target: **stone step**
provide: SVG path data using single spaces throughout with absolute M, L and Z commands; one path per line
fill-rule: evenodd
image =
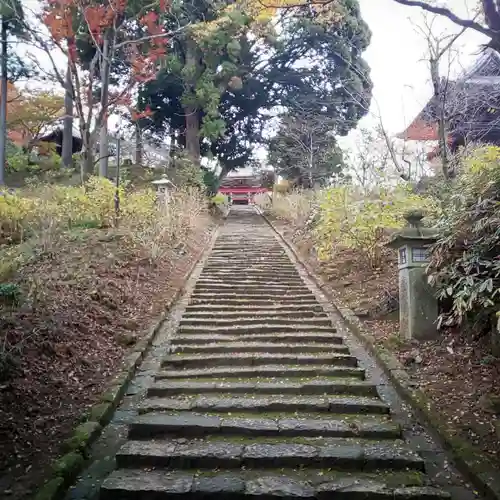
M 311 324 L 309 322 L 286 324 L 281 323 L 267 324 L 263 323 L 220 326 L 200 325 L 201 326 L 179 325 L 178 332 L 181 334 L 192 334 L 217 333 L 230 335 L 239 334 L 245 334 L 250 335 L 268 333 L 279 333 L 305 331 L 312 333 L 335 333 L 337 329 L 332 326 L 326 326 Z
M 254 269 L 246 271 L 245 275 L 251 276 L 251 279 L 268 279 L 272 281 L 277 280 L 277 278 L 290 279 L 298 279 L 302 280 L 299 273 L 295 270 L 291 271 L 286 271 L 280 270 L 279 275 L 274 271 L 267 269 Z M 199 278 L 207 279 L 211 278 L 216 279 L 221 279 L 225 280 L 235 279 L 235 275 L 233 271 L 220 270 L 208 269 L 209 270 L 204 269 Z
M 292 333 L 284 332 L 286 333 L 255 334 L 250 338 L 244 334 L 238 335 L 216 334 L 205 334 L 196 335 L 192 334 L 175 336 L 172 340 L 172 345 L 180 345 L 223 342 L 252 342 L 257 341 L 271 343 L 298 343 L 303 342 L 320 344 L 325 343 L 332 345 L 339 345 L 343 343 L 343 337 L 337 334 L 327 333 L 314 333 L 300 332 Z
M 201 273 L 217 272 L 224 268 L 225 272 L 235 276 L 235 271 L 243 273 L 267 273 L 275 278 L 278 275 L 285 275 L 289 274 L 294 276 L 298 275 L 297 269 L 292 264 L 286 265 L 281 263 L 277 264 L 253 263 L 246 261 L 242 261 L 241 264 L 236 265 L 231 262 L 231 269 L 227 269 L 228 261 L 224 262 L 210 263 L 208 260 Z
M 313 313 L 324 313 L 323 307 L 317 303 L 309 305 L 295 304 L 275 304 L 272 302 L 264 302 L 264 303 L 251 306 L 245 305 L 245 306 L 237 304 L 231 305 L 223 305 L 209 304 L 197 305 L 199 304 L 188 305 L 186 309 L 186 313 L 199 312 L 208 314 L 213 313 L 225 312 L 230 313 L 238 313 L 242 311 L 254 314 L 258 312 L 264 312 L 268 313 L 273 312 L 282 313 L 280 312 L 293 313 L 302 313 L 306 314 Z
M 263 381 L 257 380 L 252 382 L 190 381 L 167 381 L 163 380 L 157 381 L 148 388 L 147 395 L 151 397 L 157 397 L 179 395 L 220 393 L 241 394 L 247 393 L 264 394 L 319 395 L 342 395 L 378 396 L 377 388 L 374 384 L 354 378 L 324 379 L 296 380 L 279 379 L 279 381 Z
M 121 469 L 112 473 L 105 481 L 101 489 L 100 500 L 169 500 L 183 496 L 192 500 L 229 500 L 281 498 L 287 500 L 296 499 L 317 500 L 447 500 L 451 498 L 448 493 L 432 487 L 407 485 L 410 476 L 404 472 L 393 472 L 390 477 L 391 485 L 385 481 L 386 474 L 377 478 L 373 475 L 358 473 L 340 477 L 335 471 L 329 474 L 319 470 L 314 480 L 299 474 L 296 470 L 286 470 L 278 472 L 262 469 L 245 471 L 223 470 L 208 473 L 201 471 L 176 471 L 133 469 Z M 413 471 L 411 477 L 419 478 L 417 472 Z
M 355 420 L 346 420 L 339 416 L 332 415 L 325 419 L 283 418 L 276 419 L 264 418 L 245 418 L 223 417 L 208 415 L 195 415 L 181 412 L 173 415 L 161 413 L 149 413 L 135 417 L 129 425 L 129 439 L 152 439 L 160 437 L 205 437 L 213 435 L 247 436 L 258 437 L 262 436 L 305 437 L 363 438 L 370 439 L 396 439 L 401 438 L 401 427 L 397 424 L 387 421 L 384 417 L 368 418 L 359 417 Z
M 217 317 L 212 316 L 210 319 L 196 317 L 185 315 L 178 324 L 182 327 L 186 326 L 201 327 L 221 327 L 219 328 L 233 327 L 246 328 L 247 326 L 260 325 L 268 327 L 275 324 L 278 328 L 285 327 L 299 327 L 304 323 L 315 328 L 319 326 L 332 327 L 332 320 L 327 316 L 323 317 L 313 316 L 308 317 L 301 321 L 297 321 L 297 318 L 282 317 L 271 314 L 251 316 L 247 313 L 246 316 L 233 318 Z
M 267 397 L 259 395 L 232 397 L 226 394 L 213 394 L 209 396 L 168 398 L 150 398 L 143 401 L 139 407 L 139 413 L 145 413 L 163 411 L 228 412 L 271 412 L 275 411 L 292 413 L 299 412 L 329 412 L 341 414 L 389 414 L 389 407 L 378 398 L 362 396 L 283 396 L 275 395 Z
M 247 444 L 222 441 L 195 441 L 184 444 L 178 444 L 169 440 L 142 441 L 130 440 L 116 454 L 117 467 L 165 467 L 182 469 L 235 468 L 245 467 L 258 468 L 270 467 L 333 468 L 340 470 L 368 471 L 373 470 L 409 470 L 424 471 L 424 461 L 401 441 L 377 442 L 360 440 L 356 443 L 343 444 L 335 444 L 328 446 L 315 446 L 307 444 L 287 443 L 251 443 Z
M 296 298 L 295 296 L 291 297 L 284 296 L 279 298 L 275 297 L 263 297 L 261 293 L 260 297 L 244 298 L 236 294 L 227 294 L 215 296 L 212 294 L 199 294 L 196 296 L 190 296 L 189 303 L 193 305 L 210 305 L 214 307 L 231 306 L 272 306 L 296 306 L 300 307 L 311 306 L 317 306 L 318 303 L 313 294 L 307 296 Z
M 212 278 L 200 276 L 196 284 L 198 285 L 229 287 L 233 286 L 253 288 L 261 289 L 263 286 L 268 287 L 278 287 L 282 288 L 286 286 L 303 288 L 307 288 L 305 285 L 303 280 L 299 277 L 291 279 L 292 278 L 275 277 L 271 279 L 267 278 L 260 278 L 250 273 L 246 273 L 246 275 L 238 277 L 233 276 L 225 279 L 217 278 Z
M 279 343 L 247 342 L 216 342 L 218 343 L 196 344 L 175 344 L 172 348 L 172 352 L 189 353 L 205 353 L 209 354 L 214 353 L 231 353 L 244 352 L 267 353 L 279 353 L 283 354 L 300 353 L 304 354 L 309 353 L 326 353 L 330 352 L 343 353 L 349 353 L 349 347 L 342 345 L 318 344 L 297 343 L 293 344 Z
M 189 320 L 193 319 L 212 320 L 212 319 L 219 320 L 230 319 L 253 318 L 257 317 L 262 318 L 295 318 L 295 320 L 309 318 L 329 318 L 324 311 L 291 310 L 285 309 L 279 310 L 275 310 L 256 308 L 252 309 L 248 308 L 241 308 L 233 311 L 221 310 L 207 310 L 203 308 L 194 311 L 190 308 L 187 308 L 182 318 Z
M 207 286 L 196 286 L 193 292 L 193 298 L 205 294 L 211 294 L 212 298 L 215 296 L 220 296 L 225 298 L 229 297 L 260 298 L 271 298 L 289 296 L 299 299 L 306 298 L 313 296 L 312 292 L 303 286 L 294 288 L 284 286 L 279 288 L 267 287 L 256 287 L 252 289 L 245 287 L 241 287 L 235 286 L 231 287 Z
M 288 303 L 305 304 L 317 303 L 313 294 L 312 293 L 294 294 L 293 295 L 281 292 L 276 294 L 268 293 L 265 291 L 247 294 L 248 293 L 242 294 L 227 292 L 209 293 L 200 291 L 196 291 L 191 295 L 190 302 L 192 303 L 198 300 L 214 304 L 226 303 L 225 300 L 237 300 L 241 303 L 248 303 L 257 304 L 263 301 L 279 303 L 284 304 Z
M 266 366 L 238 367 L 224 367 L 188 370 L 166 370 L 158 372 L 155 376 L 157 380 L 168 378 L 232 378 L 255 377 L 306 377 L 317 376 L 340 377 L 357 377 L 364 380 L 365 374 L 364 369 L 356 367 L 350 367 L 322 365 L 311 366 L 293 365 L 268 365 Z
M 272 292 L 284 290 L 290 290 L 290 292 L 296 293 L 309 292 L 309 290 L 304 283 L 239 283 L 223 282 L 219 281 L 217 282 L 214 281 L 210 282 L 197 282 L 194 290 L 218 290 L 222 291 L 233 290 L 246 294 L 247 292 L 250 293 L 260 292 L 261 290 L 272 291 Z
M 211 268 L 219 269 L 222 267 L 233 270 L 236 269 L 247 269 L 250 267 L 256 267 L 276 270 L 278 273 L 280 269 L 289 270 L 296 269 L 288 260 L 277 258 L 273 258 L 273 263 L 269 265 L 270 260 L 263 260 L 262 257 L 252 256 L 244 258 L 240 256 L 232 258 L 216 257 L 210 257 L 206 262 L 204 269 L 213 269 Z
M 189 369 L 191 368 L 233 366 L 252 366 L 271 365 L 276 364 L 281 365 L 285 364 L 304 365 L 310 366 L 315 365 L 348 366 L 357 366 L 358 361 L 357 358 L 348 354 L 338 353 L 305 355 L 307 354 L 292 354 L 235 352 L 233 353 L 193 354 L 184 354 L 180 353 L 166 356 L 162 362 L 162 366 L 170 368 L 176 367 Z

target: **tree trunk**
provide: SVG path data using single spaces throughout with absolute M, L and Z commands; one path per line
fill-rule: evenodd
M 200 143 L 199 132 L 200 126 L 198 114 L 198 110 L 191 106 L 187 106 L 183 109 L 185 110 L 186 136 L 186 149 L 188 156 L 195 165 L 199 166 L 201 153 L 200 150 Z
M 136 141 L 135 146 L 135 165 L 141 167 L 142 167 L 143 151 L 143 144 L 142 131 L 140 127 L 139 123 L 136 123 L 135 128 L 135 137 Z
M 439 149 L 441 161 L 441 166 L 443 174 L 446 180 L 450 177 L 448 157 L 446 132 L 445 113 L 445 107 L 446 101 L 444 93 L 444 89 L 441 88 L 441 83 L 439 73 L 439 61 L 435 58 L 430 58 L 430 69 L 433 88 L 434 99 L 439 105 L 437 120 Z
M 82 138 L 83 146 L 82 159 L 80 167 L 81 178 L 81 182 L 85 183 L 93 173 L 94 165 L 94 152 L 92 148 L 92 140 L 90 130 L 86 127 L 80 127 Z
M 100 124 L 99 153 L 99 175 L 103 177 L 108 177 L 109 152 L 108 129 L 108 111 L 109 89 L 110 67 L 109 60 L 111 55 L 110 52 L 110 41 L 111 33 L 107 33 L 104 39 L 102 51 L 101 76 L 101 98 L 100 102 L 101 106 L 102 120 Z
M 200 128 L 200 124 L 197 105 L 192 104 L 190 105 L 184 106 L 186 130 L 185 129 L 186 149 L 188 156 L 195 165 L 200 166 L 200 139 L 199 134 Z M 191 40 L 188 39 L 186 57 L 186 67 L 192 68 L 193 79 L 189 83 L 191 95 L 188 98 L 195 100 L 195 88 L 198 65 L 196 44 Z
M 0 186 L 4 185 L 5 181 L 6 147 L 7 139 L 7 111 L 8 89 L 7 60 L 8 55 L 7 38 L 8 21 L 2 16 L 1 25 L 1 33 L 0 37 L 1 49 L 0 77 L 1 81 L 0 86 Z
M 309 141 L 310 142 L 309 146 L 310 150 L 309 165 L 309 189 L 313 189 L 313 177 L 314 159 L 313 142 L 313 138 L 312 134 L 310 134 Z
M 64 101 L 65 114 L 64 118 L 63 127 L 62 150 L 62 163 L 65 168 L 72 168 L 73 142 L 73 108 L 72 77 L 70 64 L 68 64 L 66 76 L 66 85 Z

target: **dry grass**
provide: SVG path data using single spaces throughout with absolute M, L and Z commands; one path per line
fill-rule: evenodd
M 294 191 L 288 194 L 274 193 L 271 201 L 268 196 L 262 195 L 256 196 L 255 201 L 263 210 L 278 219 L 284 220 L 296 227 L 303 227 L 307 221 L 311 213 L 312 208 L 316 200 L 316 194 L 312 191 Z

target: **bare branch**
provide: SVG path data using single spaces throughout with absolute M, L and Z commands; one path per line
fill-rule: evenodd
M 474 19 L 464 19 L 459 17 L 448 8 L 435 6 L 419 0 L 393 0 L 402 5 L 417 7 L 434 14 L 445 17 L 454 23 L 466 29 L 470 28 L 481 33 L 490 38 L 495 38 L 499 36 L 499 32 L 488 27 L 481 25 Z

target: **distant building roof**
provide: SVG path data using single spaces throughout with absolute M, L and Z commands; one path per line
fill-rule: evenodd
M 500 55 L 491 49 L 486 49 L 471 68 L 455 81 L 449 81 L 443 80 L 441 85 L 443 94 L 445 118 L 453 135 L 461 135 L 472 134 L 476 139 L 500 129 Z M 427 141 L 438 139 L 438 130 L 437 123 L 441 106 L 434 95 L 422 110 L 407 128 L 396 137 L 401 139 Z

